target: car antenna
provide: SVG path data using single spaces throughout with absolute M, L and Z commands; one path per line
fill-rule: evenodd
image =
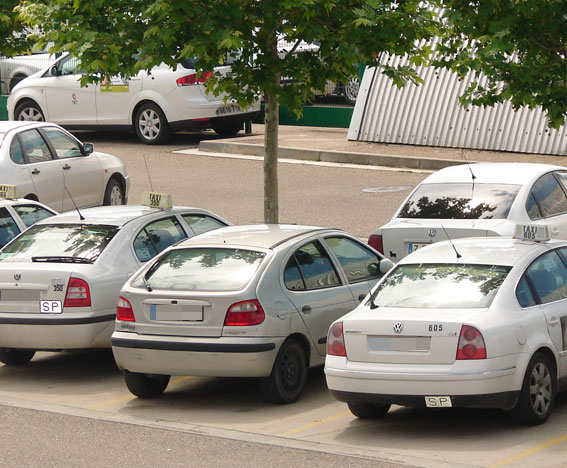
M 454 250 L 456 254 L 457 259 L 461 258 L 462 257 L 457 250 L 444 226 L 441 223 L 441 226 L 446 235 L 446 236 Z
M 153 186 L 149 170 L 146 158 L 146 156 L 144 153 L 143 157 L 147 173 L 150 185 L 150 188 L 153 193 Z
M 75 208 L 79 215 L 80 221 L 85 220 L 79 209 L 74 201 L 74 200 L 71 194 L 65 184 L 64 185 L 65 191 L 66 191 L 70 198 Z

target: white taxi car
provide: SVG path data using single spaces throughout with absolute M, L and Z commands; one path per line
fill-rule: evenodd
M 539 424 L 549 418 L 557 391 L 567 389 L 567 241 L 549 240 L 548 226 L 518 226 L 519 238 L 471 238 L 437 243 L 417 251 L 401 260 L 377 286 L 364 303 L 331 325 L 328 337 L 325 370 L 328 387 L 336 398 L 347 403 L 353 414 L 361 418 L 384 417 L 392 404 L 435 408 L 454 407 L 488 407 L 506 409 L 515 421 L 524 424 Z
M 174 131 L 188 129 L 211 128 L 221 135 L 230 136 L 241 130 L 245 121 L 258 113 L 260 109 L 259 101 L 245 110 L 233 102 L 224 102 L 224 95 L 215 96 L 207 92 L 204 83 L 213 73 L 197 74 L 193 60 L 185 60 L 174 70 L 165 65 L 154 67 L 150 73 L 143 71 L 126 80 L 116 76 L 106 82 L 81 86 L 80 81 L 82 74 L 78 59 L 71 55 L 64 55 L 54 64 L 19 83 L 13 90 L 8 99 L 8 111 L 10 120 L 44 120 L 57 123 L 69 129 L 82 128 L 122 127 L 133 128 L 139 140 L 147 144 L 157 144 L 165 142 Z M 214 70 L 223 75 L 230 71 L 230 65 L 226 64 Z
M 121 286 L 141 266 L 160 252 L 175 242 L 205 231 L 228 225 L 226 220 L 205 210 L 187 207 L 169 207 L 165 209 L 129 205 L 123 206 L 99 207 L 65 213 L 39 222 L 27 230 L 4 247 L 0 253 L 0 361 L 11 365 L 24 364 L 32 358 L 36 350 L 52 350 L 109 347 L 116 313 L 116 303 Z M 167 206 L 152 202 L 169 199 L 154 193 L 148 205 Z
M 41 122 L 27 122 L 1 121 L 0 126 L 0 175 L 2 182 L 16 186 L 17 196 L 39 201 L 57 211 L 68 211 L 76 206 L 80 208 L 88 206 L 126 204 L 130 181 L 123 163 L 119 158 L 105 153 L 94 152 L 92 143 L 83 143 L 58 125 Z
M 253 225 L 222 228 L 179 243 L 145 266 L 124 285 L 118 301 L 116 327 L 112 337 L 112 348 L 118 366 L 123 369 L 126 385 L 132 393 L 142 398 L 157 397 L 166 389 L 171 375 L 188 375 L 230 377 L 261 377 L 263 396 L 276 403 L 292 403 L 300 397 L 309 368 L 323 364 L 327 331 L 331 322 L 351 309 L 369 294 L 371 287 L 393 263 L 355 238 L 339 230 L 293 225 Z
M 438 171 L 424 179 L 410 194 L 387 224 L 374 231 L 369 238 L 369 244 L 395 262 L 422 246 L 450 238 L 504 236 L 512 236 L 516 225 L 534 222 L 549 225 L 552 238 L 567 239 L 567 168 L 553 165 L 522 163 L 475 163 L 449 167 Z

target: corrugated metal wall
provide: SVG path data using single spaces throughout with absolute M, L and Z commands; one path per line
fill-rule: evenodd
M 552 130 L 547 127 L 547 119 L 540 109 L 530 110 L 526 107 L 516 112 L 509 103 L 488 107 L 470 106 L 465 109 L 459 105 L 458 98 L 466 89 L 472 79 L 472 75 L 462 80 L 448 70 L 423 67 L 419 72 L 425 83 L 419 86 L 409 84 L 400 90 L 377 68 L 367 68 L 365 72 L 349 129 L 348 139 L 362 141 L 506 151 L 561 155 L 567 155 L 567 135 L 565 125 L 558 130 Z M 392 56 L 388 62 L 393 65 L 400 64 L 407 60 Z

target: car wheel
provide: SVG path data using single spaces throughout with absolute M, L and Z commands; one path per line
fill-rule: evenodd
M 381 405 L 375 404 L 353 403 L 347 403 L 350 411 L 355 416 L 361 419 L 376 419 L 384 417 L 390 409 L 391 404 Z
M 358 96 L 359 90 L 360 85 L 358 76 L 352 74 L 347 81 L 344 87 L 344 99 L 347 104 L 355 106 L 356 101 Z
M 136 110 L 134 121 L 134 129 L 139 140 L 147 144 L 160 144 L 166 141 L 171 136 L 171 131 L 164 113 L 158 106 L 152 103 L 144 103 Z
M 9 348 L 0 349 L 0 361 L 7 365 L 22 365 L 28 363 L 32 359 L 35 354 L 35 350 L 15 349 Z
M 115 179 L 110 179 L 108 183 L 105 191 L 103 204 L 108 206 L 109 205 L 122 205 L 125 203 L 125 199 L 121 184 Z
M 532 358 L 527 368 L 520 394 L 519 399 L 515 407 L 510 411 L 510 415 L 513 421 L 519 424 L 530 425 L 537 425 L 546 421 L 550 415 L 553 404 L 556 391 L 556 376 L 555 371 L 548 357 L 541 353 L 536 353 Z
M 154 398 L 160 396 L 165 391 L 170 379 L 170 375 L 146 374 L 124 371 L 125 384 L 131 393 L 140 398 Z
M 270 377 L 262 380 L 262 391 L 268 400 L 275 403 L 285 404 L 294 402 L 298 400 L 303 390 L 307 375 L 307 368 L 305 352 L 300 343 L 295 340 L 291 339 L 283 343 L 278 353 Z
M 39 106 L 35 102 L 31 101 L 25 101 L 17 106 L 15 109 L 15 120 L 24 121 L 44 121 L 45 119 L 43 114 Z
M 240 120 L 230 120 L 225 119 L 213 121 L 211 125 L 214 131 L 219 135 L 225 137 L 233 136 L 243 129 L 244 122 Z

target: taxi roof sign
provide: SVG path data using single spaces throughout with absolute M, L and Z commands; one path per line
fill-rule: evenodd
M 13 199 L 17 198 L 16 195 L 16 186 L 12 185 L 2 184 L 0 184 L 0 199 Z
M 514 238 L 517 239 L 531 241 L 542 242 L 549 241 L 551 238 L 549 228 L 547 225 L 535 224 L 528 225 L 516 225 L 515 229 Z
M 142 205 L 154 208 L 167 209 L 171 209 L 173 205 L 171 195 L 167 193 L 150 192 L 146 192 L 143 194 Z

